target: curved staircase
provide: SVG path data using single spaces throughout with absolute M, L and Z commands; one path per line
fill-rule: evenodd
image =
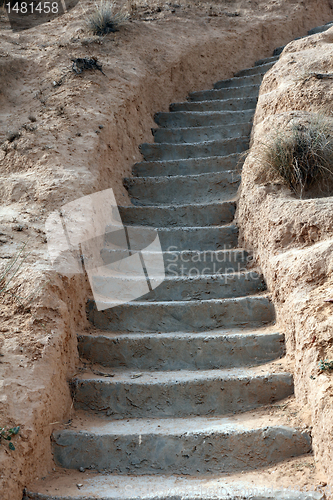
M 108 500 L 112 499 L 239 498 L 239 484 L 232 481 L 232 475 L 246 471 L 256 472 L 259 484 L 256 498 L 320 498 L 321 494 L 278 489 L 266 494 L 260 480 L 261 471 L 274 464 L 311 452 L 311 438 L 307 432 L 290 426 L 287 421 L 272 411 L 271 404 L 293 395 L 293 377 L 284 367 L 284 336 L 274 326 L 274 308 L 266 292 L 262 276 L 246 269 L 248 254 L 237 246 L 237 227 L 233 224 L 242 152 L 247 149 L 261 80 L 279 57 L 275 56 L 258 62 L 253 68 L 241 71 L 233 78 L 216 83 L 214 89 L 190 93 L 187 102 L 171 104 L 169 113 L 157 113 L 155 120 L 159 128 L 153 129 L 155 144 L 142 144 L 141 150 L 144 160 L 133 167 L 133 177 L 124 180 L 133 206 L 120 208 L 123 223 L 128 226 L 136 225 L 155 227 L 159 234 L 167 276 L 161 285 L 136 301 L 101 311 L 90 304 L 88 313 L 93 329 L 78 336 L 83 367 L 72 383 L 76 415 L 73 421 L 53 432 L 53 454 L 58 468 L 54 474 L 25 491 L 25 500 Z M 106 242 L 102 255 L 106 262 L 111 251 Z M 254 498 L 245 488 L 241 498 Z

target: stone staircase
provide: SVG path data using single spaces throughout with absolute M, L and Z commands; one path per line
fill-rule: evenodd
M 260 273 L 246 269 L 248 254 L 237 246 L 237 228 L 233 223 L 236 195 L 240 180 L 241 153 L 248 148 L 252 120 L 263 75 L 279 59 L 278 55 L 257 62 L 254 67 L 241 71 L 233 78 L 215 83 L 214 89 L 190 93 L 187 102 L 171 104 L 169 113 L 156 113 L 155 120 L 159 128 L 153 129 L 155 144 L 142 144 L 141 149 L 144 160 L 133 167 L 133 177 L 123 180 L 132 201 L 132 206 L 120 208 L 123 223 L 128 226 L 152 226 L 158 229 L 167 277 L 161 285 L 136 301 L 98 312 L 92 302 L 87 310 L 93 330 L 78 335 L 78 343 L 82 366 L 72 385 L 76 413 L 73 420 L 53 433 L 53 452 L 57 467 L 54 474 L 32 486 L 25 493 L 25 500 L 77 500 L 215 498 L 254 498 L 246 489 L 239 496 L 238 472 L 255 471 L 256 498 L 322 498 L 320 493 L 302 493 L 277 489 L 266 494 L 260 478 L 265 468 L 311 452 L 311 438 L 307 432 L 290 426 L 286 419 L 265 408 L 293 394 L 293 377 L 284 367 L 284 336 L 274 326 L 274 310 Z M 106 243 L 101 255 L 106 263 L 112 250 Z

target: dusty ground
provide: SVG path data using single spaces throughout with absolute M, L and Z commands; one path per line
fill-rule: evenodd
M 93 2 L 81 2 L 74 10 L 53 22 L 25 32 L 12 33 L 4 15 L 0 19 L 0 234 L 1 269 L 26 241 L 30 255 L 14 277 L 15 295 L 26 296 L 35 291 L 36 296 L 31 304 L 18 307 L 17 298 L 1 293 L 0 353 L 1 386 L 0 403 L 0 425 L 21 425 L 21 432 L 15 439 L 16 450 L 10 452 L 6 444 L 0 446 L 0 490 L 2 500 L 20 500 L 24 486 L 32 480 L 44 475 L 53 468 L 49 437 L 53 423 L 70 419 L 71 403 L 67 380 L 74 373 L 77 361 L 76 332 L 88 327 L 85 317 L 85 302 L 90 290 L 83 275 L 67 279 L 53 273 L 47 260 L 44 221 L 51 211 L 85 194 L 112 187 L 120 204 L 128 204 L 121 178 L 130 173 L 131 164 L 140 159 L 138 143 L 152 140 L 153 112 L 167 109 L 169 102 L 184 99 L 189 91 L 209 88 L 216 80 L 231 76 L 236 71 L 252 65 L 256 59 L 270 55 L 275 47 L 305 33 L 309 28 L 332 20 L 332 2 L 313 0 L 305 2 L 286 0 L 225 2 L 182 2 L 175 4 L 131 2 L 131 17 L 121 30 L 102 39 L 93 38 L 86 32 L 84 20 Z M 77 76 L 71 69 L 71 57 L 96 56 L 103 66 L 104 73 L 89 71 Z
M 328 478 L 333 477 L 332 454 L 333 410 L 333 381 L 331 372 L 318 370 L 320 360 L 333 360 L 333 338 L 332 303 L 324 301 L 332 297 L 333 289 L 332 268 L 333 230 L 332 197 L 313 197 L 300 200 L 279 181 L 267 182 L 260 158 L 265 143 L 269 142 L 278 129 L 285 129 L 292 121 L 307 122 L 310 116 L 332 117 L 332 80 L 324 79 L 318 80 L 313 74 L 332 74 L 333 40 L 333 29 L 325 33 L 306 39 L 293 42 L 287 46 L 279 61 L 265 77 L 261 89 L 255 120 L 253 147 L 244 167 L 242 179 L 242 188 L 238 211 L 238 218 L 244 247 L 252 248 L 257 257 L 257 262 L 262 268 L 277 307 L 279 321 L 286 334 L 288 354 L 295 359 L 295 384 L 297 400 L 310 409 L 313 441 L 316 460 L 326 473 Z

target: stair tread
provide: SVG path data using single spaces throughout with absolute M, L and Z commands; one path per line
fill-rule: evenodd
M 255 66 L 251 66 L 243 69 L 236 73 L 233 78 L 241 78 L 260 75 L 264 75 L 267 71 L 266 67 L 270 66 L 271 63 L 268 63 L 264 64 Z M 255 69 L 257 69 L 258 68 L 262 70 L 257 73 L 253 74 L 243 74 L 243 72 Z
M 200 117 L 201 116 L 205 115 L 212 116 L 212 115 L 223 116 L 223 115 L 235 117 L 240 116 L 243 114 L 252 112 L 255 113 L 255 108 L 251 108 L 253 109 L 241 110 L 226 110 L 206 111 L 203 112 L 199 111 L 182 111 L 170 112 L 172 111 L 159 112 L 158 115 L 170 115 L 174 116 L 176 113 L 180 113 L 184 115 L 192 115 Z M 186 101 L 182 102 L 187 104 L 190 102 Z M 207 102 L 205 101 L 195 101 L 198 102 Z M 214 89 L 217 90 L 221 90 L 219 89 Z
M 245 110 L 231 110 L 233 109 L 222 110 L 188 111 L 181 110 L 183 111 L 162 112 L 155 114 L 154 120 L 160 127 L 168 129 L 176 128 L 180 126 L 195 127 L 206 126 L 216 124 L 220 124 L 222 125 L 232 123 L 237 123 L 246 117 L 248 120 L 252 120 L 255 112 L 255 105 Z
M 244 276 L 246 280 L 252 280 L 259 281 L 262 276 L 256 272 L 254 276 L 254 270 L 249 271 L 236 271 L 231 273 L 211 274 L 200 275 L 186 276 L 165 276 L 164 281 L 172 283 L 191 283 L 203 281 L 203 282 L 212 281 L 218 282 L 224 279 L 232 280 L 234 278 L 236 279 Z M 132 276 L 128 275 L 123 279 L 136 280 L 141 280 L 146 278 L 141 276 L 135 275 Z M 155 276 L 152 272 L 149 278 L 154 278 Z M 104 276 L 103 271 L 100 275 Z
M 230 337 L 259 336 L 271 335 L 273 334 L 282 335 L 274 324 L 259 328 L 249 328 L 245 326 L 242 328 L 236 328 L 209 330 L 205 332 L 181 332 L 161 333 L 143 332 L 139 333 L 119 332 L 109 332 L 102 330 L 91 330 L 88 332 L 79 332 L 77 336 L 86 336 L 98 338 L 99 337 L 104 337 L 110 339 L 137 339 L 141 338 L 146 339 L 154 338 L 163 339 L 182 339 L 199 338 L 208 339 L 220 337 Z
M 216 255 L 227 254 L 231 252 L 235 254 L 242 254 L 247 252 L 241 248 L 231 248 L 229 249 L 221 249 L 213 250 L 215 249 L 205 250 L 172 250 L 168 251 L 166 250 L 162 250 L 162 254 L 180 254 L 185 256 L 190 255 L 194 255 L 198 256 L 202 254 L 204 255 L 208 253 L 211 255 Z M 126 252 L 127 255 L 128 249 L 114 249 L 111 247 L 106 246 L 102 249 L 116 252 Z M 185 229 L 207 229 L 207 227 L 202 227 L 185 227 Z M 156 251 L 145 250 L 145 253 L 161 253 Z M 168 229 L 184 229 L 184 227 L 177 227 L 175 228 L 170 228 Z M 225 226 L 214 226 L 213 229 L 217 227 L 230 227 L 227 225 Z M 163 230 L 168 228 L 154 228 L 157 230 L 159 229 Z M 208 229 L 212 229 L 209 226 Z
M 204 299 L 192 301 L 180 301 L 132 302 L 120 305 L 116 300 L 110 300 L 98 301 L 99 312 L 92 303 L 88 310 L 89 320 L 98 328 L 115 331 L 139 332 L 143 330 L 153 332 L 162 332 L 185 331 L 189 332 L 204 331 L 211 329 L 234 327 L 245 325 L 256 327 L 272 324 L 275 318 L 274 307 L 268 296 L 264 294 L 255 294 L 236 298 L 216 299 Z
M 180 160 L 192 157 L 201 157 L 219 156 L 223 157 L 235 153 L 241 153 L 248 149 L 250 139 L 248 135 L 234 138 L 190 143 L 179 143 L 175 144 L 171 143 L 144 143 L 140 145 L 140 151 L 145 160 Z
M 162 227 L 159 226 L 154 228 L 159 235 L 162 251 L 170 251 L 174 250 L 185 251 L 200 251 L 228 250 L 237 247 L 238 233 L 238 229 L 234 224 L 221 224 L 210 226 L 205 225 L 185 226 L 178 225 L 172 226 L 165 225 Z M 106 234 L 106 239 L 104 248 L 108 249 L 108 234 Z M 146 227 L 140 226 L 141 235 Z
M 135 204 L 129 207 L 118 207 L 124 226 L 129 227 L 137 226 L 146 227 L 199 227 L 214 227 L 232 223 L 236 208 L 236 202 L 232 200 L 233 196 L 229 196 L 229 200 L 217 200 L 211 201 L 207 199 L 200 203 L 193 204 L 189 202 L 187 204 L 175 203 L 172 205 L 162 203 L 153 205 Z
M 211 231 L 217 231 L 222 229 L 223 228 L 238 229 L 237 226 L 231 223 L 232 224 L 225 224 L 217 226 L 197 226 L 193 227 L 189 226 L 164 227 L 160 227 L 154 228 L 158 231 L 171 232 L 183 231 L 194 232 L 202 230 Z M 164 208 L 168 205 L 159 205 Z M 147 205 L 148 208 L 151 205 Z M 104 247 L 107 248 L 107 245 Z M 213 248 L 212 251 L 214 251 Z M 225 202 L 220 202 L 223 203 Z
M 215 83 L 214 87 L 215 89 L 240 87 L 242 86 L 246 87 L 257 83 L 260 84 L 262 80 L 265 73 L 259 73 L 255 75 L 243 76 L 237 77 L 237 76 L 227 79 L 221 80 Z
M 190 163 L 194 162 L 207 161 L 216 160 L 221 161 L 221 157 L 219 156 L 213 155 L 215 156 L 208 157 L 204 157 L 190 158 L 174 160 L 155 160 L 151 161 L 147 160 L 143 160 L 139 162 L 136 163 L 135 166 L 140 165 L 150 165 L 169 164 L 173 163 L 186 162 Z M 240 157 L 241 153 L 233 153 L 228 155 L 227 154 L 224 158 L 228 158 L 232 159 Z M 230 171 L 233 169 L 229 169 Z M 169 129 L 172 130 L 174 129 Z
M 217 96 L 223 94 L 223 92 L 226 92 L 226 95 L 230 94 L 231 92 L 235 93 L 236 92 L 244 92 L 244 88 L 248 91 L 255 91 L 253 92 L 259 91 L 260 85 L 258 84 L 253 84 L 255 85 L 250 85 L 239 87 L 233 87 L 229 89 L 213 89 L 215 88 L 206 89 L 189 93 L 189 97 L 190 101 L 191 99 L 199 96 L 203 96 L 207 95 L 212 96 L 216 95 Z M 222 100 L 226 98 L 227 97 L 223 97 Z M 201 99 L 204 100 L 209 100 L 207 99 Z
M 180 105 L 185 104 L 196 104 L 215 103 L 228 101 L 237 102 L 242 102 L 255 99 L 257 98 L 247 97 L 233 97 L 235 98 L 221 99 L 208 100 L 204 99 L 199 101 L 178 101 L 170 104 L 170 106 Z M 225 89 L 210 89 L 213 91 L 218 91 L 223 90 Z M 246 89 L 247 86 L 242 87 Z
M 208 126 L 188 127 L 175 127 L 166 129 L 164 128 L 152 128 L 152 130 L 153 134 L 157 132 L 158 131 L 178 132 L 197 131 L 209 131 L 213 130 L 226 129 L 231 126 L 233 127 L 245 125 L 252 125 L 252 122 L 246 121 L 242 121 L 237 123 L 229 125 L 228 124 L 224 125 L 212 125 Z
M 136 163 L 133 167 L 133 172 L 136 177 L 172 177 L 179 174 L 180 169 L 185 169 L 186 172 L 190 172 L 193 176 L 193 169 L 196 168 L 198 174 L 205 173 L 213 173 L 223 171 L 223 167 L 225 164 L 227 170 L 231 171 L 236 169 L 237 163 L 241 161 L 241 153 L 234 153 L 223 157 L 217 156 L 176 160 L 169 160 L 143 161 Z M 155 175 L 158 171 L 159 175 Z M 204 170 L 202 173 L 200 169 Z M 188 175 L 184 173 L 183 175 Z
M 297 464 L 303 459 L 292 459 L 286 464 L 271 466 L 264 471 L 247 472 L 214 476 L 205 478 L 180 476 L 179 475 L 167 476 L 140 475 L 142 476 L 112 474 L 104 475 L 88 470 L 84 473 L 74 470 L 67 470 L 58 468 L 51 474 L 28 488 L 27 499 L 38 500 L 53 500 L 64 497 L 68 500 L 125 500 L 141 498 L 143 500 L 164 500 L 168 498 L 181 498 L 210 500 L 214 497 L 219 500 L 229 500 L 234 497 L 248 499 L 252 499 L 255 490 L 255 498 L 259 500 L 275 499 L 280 500 L 324 500 L 324 493 L 320 491 L 300 491 L 300 487 L 306 482 L 308 474 L 303 472 L 302 485 L 297 481 L 297 487 L 294 482 L 289 485 L 285 480 L 285 468 L 289 466 L 292 479 L 297 473 Z M 35 496 L 33 492 L 38 490 L 41 496 Z M 281 486 L 280 474 L 284 480 Z
M 285 353 L 284 336 L 272 326 L 261 331 L 249 330 L 245 331 L 241 329 L 230 331 L 224 330 L 212 332 L 194 333 L 151 334 L 145 333 L 129 334 L 125 332 L 118 334 L 104 335 L 103 331 L 78 335 L 79 351 L 81 357 L 94 365 L 93 374 L 105 375 L 105 367 L 109 367 L 113 370 L 131 370 L 152 372 L 157 371 L 177 371 L 185 369 L 190 371 L 231 368 L 264 365 L 273 361 L 282 359 Z
M 175 210 L 181 208 L 192 206 L 193 208 L 198 207 L 202 207 L 202 208 L 216 204 L 221 205 L 235 202 L 236 200 L 237 193 L 240 183 L 240 179 L 231 183 L 223 190 L 217 193 L 206 193 L 206 199 L 203 193 L 200 197 L 201 199 L 199 203 L 190 203 L 190 200 L 182 203 L 181 194 L 179 197 L 175 196 L 171 201 Z M 133 207 L 150 208 L 154 207 L 163 209 L 161 208 L 170 207 L 170 200 L 163 200 L 163 198 L 159 201 L 154 200 L 150 205 L 149 199 L 145 198 L 139 194 L 130 193 L 131 200 Z M 163 185 L 163 187 L 167 188 L 171 185 Z M 148 187 L 145 183 L 142 187 Z M 188 196 L 191 200 L 191 192 Z M 150 187 L 155 187 L 154 184 Z M 199 197 L 198 193 L 196 197 Z M 204 227 L 208 226 L 201 226 Z
M 194 301 L 179 300 L 171 301 L 161 301 L 161 300 L 153 302 L 143 301 L 134 301 L 129 303 L 123 304 L 128 307 L 132 306 L 136 307 L 149 307 L 160 306 L 173 307 L 177 306 L 184 304 L 187 308 L 190 304 L 193 305 L 198 305 L 198 303 L 213 304 L 225 303 L 229 302 L 229 303 L 245 301 L 259 301 L 263 299 L 268 299 L 270 295 L 264 294 L 260 294 L 256 293 L 258 294 L 238 297 L 227 298 L 215 299 L 202 299 Z M 108 299 L 108 303 L 112 304 L 112 301 Z
M 251 67 L 246 68 L 240 71 L 235 74 L 235 77 L 249 76 L 251 75 L 264 74 L 276 63 L 274 62 L 265 62 L 267 63 L 255 65 Z
M 258 66 L 269 62 L 273 62 L 278 60 L 279 58 L 279 56 L 272 56 L 258 60 L 255 62 L 255 66 Z
M 119 210 L 133 210 L 144 211 L 148 209 L 164 210 L 168 210 L 175 211 L 183 208 L 192 207 L 198 207 L 202 208 L 209 207 L 221 207 L 221 205 L 234 205 L 235 202 L 231 200 L 227 200 L 223 201 L 211 201 L 195 203 L 190 203 L 190 202 L 182 204 L 167 204 L 159 205 L 161 204 L 151 205 L 138 205 L 122 206 L 118 206 Z M 147 178 L 150 179 L 150 177 Z
M 248 136 L 239 136 L 241 137 L 213 140 L 209 140 L 198 142 L 187 143 L 183 144 L 165 143 L 144 143 L 140 145 L 143 146 L 148 146 L 146 145 L 153 146 L 158 148 L 162 148 L 166 146 L 171 146 L 175 148 L 179 148 L 191 146 L 200 146 L 209 145 L 217 143 L 224 143 L 235 142 L 248 139 Z
M 186 101 L 174 103 L 170 103 L 170 112 L 188 111 L 192 111 L 203 112 L 210 109 L 215 110 L 225 110 L 234 109 L 243 111 L 250 109 L 255 106 L 258 98 L 257 94 L 256 96 L 252 97 L 236 97 L 232 98 L 211 100 L 195 101 Z
M 328 30 L 329 29 L 333 26 L 333 22 L 330 22 L 312 29 L 308 31 L 308 36 L 315 35 L 313 34 L 318 34 Z
M 136 435 L 141 436 L 149 434 L 162 435 L 187 435 L 191 434 L 202 433 L 207 435 L 221 432 L 224 433 L 248 431 L 270 427 L 283 427 L 297 430 L 288 424 L 288 419 L 281 414 L 273 415 L 271 409 L 259 408 L 259 411 L 256 409 L 237 414 L 218 416 L 189 416 L 185 418 L 176 417 L 154 418 L 128 418 L 124 420 L 112 419 L 82 411 L 78 412 L 71 422 L 70 426 L 66 425 L 55 432 L 61 434 L 62 430 L 65 432 L 78 432 L 89 433 L 97 435 Z
M 205 179 L 212 180 L 215 178 L 223 178 L 226 180 L 233 179 L 235 176 L 239 182 L 240 178 L 239 173 L 235 170 L 227 170 L 223 171 L 195 174 L 191 174 L 183 175 L 181 174 L 173 176 L 159 176 L 139 177 L 141 178 L 133 177 L 125 177 L 123 182 L 129 183 L 133 183 L 137 184 L 144 183 L 164 183 L 175 180 L 175 181 L 180 180 L 180 181 L 189 180 L 196 180 L 196 179 L 204 181 Z M 166 143 L 145 143 L 147 144 L 159 146 L 162 146 Z M 206 144 L 207 142 L 201 143 L 187 143 L 186 145 L 202 144 Z M 213 142 L 221 142 L 219 141 L 210 141 Z
M 145 372 L 140 370 L 136 371 L 132 370 L 127 372 L 119 369 L 108 371 L 105 367 L 105 376 L 97 375 L 92 372 L 81 374 L 79 378 L 75 377 L 78 383 L 87 382 L 109 384 L 152 385 L 167 385 L 184 383 L 189 384 L 192 382 L 207 382 L 217 380 L 223 381 L 234 380 L 247 380 L 261 378 L 280 378 L 279 377 L 288 379 L 292 376 L 288 372 L 276 371 L 266 371 L 262 369 L 260 371 L 255 371 L 254 368 L 249 368 L 203 370 L 187 371 L 189 370 Z M 140 378 L 136 378 L 139 374 Z
M 255 64 L 252 66 L 250 66 L 241 70 L 241 71 L 245 71 L 257 68 L 265 70 L 266 67 L 271 66 L 272 62 L 270 61 L 260 64 Z
M 224 380 L 242 380 L 252 378 L 262 378 L 273 377 L 277 375 L 284 377 L 290 378 L 291 374 L 285 370 L 287 361 L 279 359 L 259 366 L 250 367 L 224 368 L 193 370 L 182 369 L 180 370 L 150 371 L 121 368 L 115 369 L 111 367 L 104 367 L 100 374 L 88 369 L 75 377 L 78 382 L 83 381 L 97 381 L 105 383 L 118 383 L 142 385 L 145 384 L 167 384 L 190 383 L 193 381 Z
M 140 205 L 134 205 L 127 207 L 118 207 L 124 226 L 142 226 L 155 227 L 163 226 L 172 227 L 183 226 L 192 227 L 203 226 L 207 227 L 224 224 L 228 224 L 232 222 L 234 218 L 235 208 L 235 201 L 228 200 L 224 201 L 217 200 L 213 201 L 206 201 L 199 203 L 170 204 Z
M 155 166 L 159 165 L 164 164 L 168 165 L 169 164 L 185 162 L 186 163 L 195 163 L 203 161 L 207 162 L 215 160 L 216 161 L 222 161 L 220 156 L 216 156 L 204 157 L 190 158 L 174 160 L 155 160 L 151 161 L 143 160 L 135 164 L 135 166 L 139 166 L 143 165 L 150 166 Z M 233 154 L 226 155 L 221 158 L 225 159 L 238 159 L 241 155 L 241 153 L 231 153 Z M 165 176 L 169 178 L 170 174 L 167 174 Z M 234 169 L 229 169 L 230 172 Z M 218 169 L 216 173 L 220 172 Z M 205 173 L 207 172 L 202 172 Z M 199 175 L 201 174 L 196 174 Z

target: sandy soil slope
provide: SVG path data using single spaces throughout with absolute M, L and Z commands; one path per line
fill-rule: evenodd
M 92 9 L 92 2 L 81 2 L 74 10 L 53 22 L 25 32 L 12 33 L 4 15 L 0 20 L 0 253 L 2 269 L 25 241 L 30 254 L 13 280 L 15 295 L 26 296 L 36 290 L 36 296 L 30 307 L 19 306 L 15 298 L 1 293 L 0 324 L 0 385 L 0 425 L 21 425 L 21 432 L 15 439 L 16 450 L 12 453 L 5 444 L 0 446 L 0 492 L 3 500 L 20 500 L 25 484 L 46 474 L 53 466 L 49 439 L 54 423 L 70 419 L 72 402 L 67 381 L 77 368 L 76 332 L 89 327 L 85 317 L 85 303 L 90 291 L 83 275 L 68 279 L 55 274 L 47 259 L 44 221 L 51 211 L 81 196 L 110 187 L 114 189 L 119 204 L 128 204 L 128 199 L 121 180 L 130 173 L 131 164 L 140 159 L 138 143 L 152 140 L 153 112 L 167 110 L 169 102 L 184 99 L 188 92 L 210 87 L 216 80 L 232 76 L 235 71 L 252 65 L 256 59 L 271 55 L 274 48 L 306 33 L 309 28 L 332 20 L 332 2 L 312 0 L 305 2 L 282 0 L 225 2 L 183 2 L 179 4 L 147 3 L 132 3 L 130 19 L 119 32 L 100 39 L 92 38 L 85 30 L 86 11 Z M 72 70 L 72 57 L 96 56 L 103 66 L 103 72 L 89 71 L 76 75 Z

